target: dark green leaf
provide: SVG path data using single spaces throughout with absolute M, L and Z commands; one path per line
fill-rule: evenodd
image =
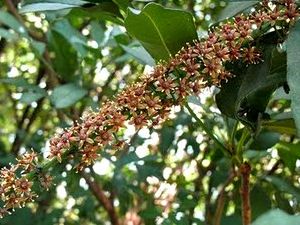
M 171 127 L 167 125 L 166 125 L 160 130 L 161 134 L 159 146 L 160 152 L 164 155 L 166 155 L 168 153 L 169 149 L 171 146 L 175 137 L 175 131 L 174 127 Z
M 254 225 L 268 225 L 272 224 L 277 225 L 299 225 L 300 223 L 300 216 L 294 216 L 290 215 L 279 209 L 273 209 L 261 216 L 251 224 Z
M 94 6 L 85 8 L 81 7 L 82 8 L 73 8 L 70 14 L 78 17 L 99 19 L 106 21 L 110 21 L 117 24 L 123 25 L 123 18 L 117 5 L 113 2 L 108 2 L 104 1 Z
M 288 38 L 287 43 L 287 79 L 290 90 L 290 94 L 292 102 L 291 106 L 294 117 L 298 135 L 299 135 L 300 131 L 300 97 L 299 99 L 300 93 L 300 71 L 299 67 L 300 63 L 300 44 L 299 46 L 300 40 L 300 21 L 298 21 L 295 26 L 291 31 Z
M 170 58 L 170 56 L 176 54 L 186 43 L 197 39 L 197 35 L 192 15 L 189 13 L 184 11 L 173 9 L 164 8 L 158 4 L 150 3 L 138 14 L 133 10 L 129 10 L 125 21 L 125 25 L 129 34 L 138 39 L 151 55 L 157 60 L 162 59 L 166 60 Z
M 121 46 L 127 53 L 131 55 L 139 61 L 140 63 L 152 66 L 156 65 L 154 60 L 151 56 L 142 46 L 138 45 L 128 45 L 130 46 L 121 45 Z
M 77 85 L 73 84 L 65 84 L 67 85 L 62 85 L 55 88 L 52 93 L 50 97 L 51 102 L 53 103 L 56 108 L 64 108 L 72 105 L 78 101 L 82 98 L 87 94 L 87 90 L 84 89 Z
M 270 121 L 266 121 L 262 123 L 262 126 L 266 129 L 272 131 L 273 131 L 284 134 L 296 135 L 296 128 L 295 123 L 293 119 L 281 119 L 283 120 Z
M 282 142 L 278 143 L 276 147 L 277 147 L 278 153 L 280 157 L 283 161 L 286 166 L 293 172 L 295 170 L 296 164 L 297 159 L 300 159 L 300 143 L 295 144 L 293 143 Z
M 280 135 L 277 133 L 272 132 L 262 131 L 255 139 L 253 143 L 250 147 L 250 149 L 255 150 L 267 150 L 267 149 L 272 147 L 279 141 Z
M 73 80 L 74 76 L 74 74 L 78 66 L 78 60 L 77 55 L 75 49 L 73 49 L 70 43 L 60 34 L 54 31 L 50 32 L 49 33 L 49 46 L 53 52 L 54 52 L 56 57 L 53 60 L 53 64 L 55 69 L 58 73 L 63 79 L 68 81 Z M 63 48 L 60 46 L 64 46 Z
M 65 19 L 57 21 L 53 27 L 53 30 L 61 34 L 78 52 L 82 57 L 85 57 L 87 53 L 86 46 L 87 42 L 86 38 L 71 25 L 68 20 Z
M 86 1 L 76 0 L 24 0 L 21 8 L 20 11 L 22 13 L 34 12 L 45 11 L 59 10 L 72 8 L 75 7 L 79 7 L 87 3 Z
M 234 72 L 238 76 L 223 85 L 220 92 L 216 97 L 217 104 L 222 113 L 229 117 L 237 119 L 254 129 L 256 129 L 257 123 L 259 119 L 263 114 L 273 92 L 286 81 L 286 72 L 284 68 L 276 73 L 270 73 L 277 65 L 273 63 L 277 57 L 281 58 L 283 64 L 285 60 L 285 54 L 279 54 L 275 46 L 268 46 L 264 52 L 264 62 L 257 65 L 251 65 L 245 70 L 244 65 L 239 68 L 237 64 Z
M 129 4 L 129 0 L 113 0 L 113 2 L 117 4 L 122 10 L 126 11 L 127 8 Z
M 218 18 L 218 21 L 225 20 L 223 19 L 229 18 L 236 15 L 237 14 L 244 11 L 245 10 L 254 5 L 258 3 L 260 1 L 246 0 L 231 0 L 225 8 L 221 13 Z
M 33 102 L 37 101 L 43 97 L 45 97 L 47 94 L 45 90 L 38 87 L 36 87 L 28 89 L 28 91 L 22 93 L 22 95 L 20 99 L 20 101 L 24 103 L 31 104 Z
M 28 37 L 27 31 L 26 30 L 22 24 L 14 17 L 9 13 L 4 11 L 0 11 L 0 22 L 6 25 L 12 29 L 16 32 L 24 36 Z
M 97 42 L 98 46 L 102 46 L 105 36 L 105 32 L 103 28 L 98 22 L 94 21 L 93 21 L 90 23 L 91 27 L 91 37 Z
M 257 186 L 255 186 L 251 191 L 251 196 L 250 198 L 252 210 L 252 218 L 255 219 L 270 209 L 271 209 L 271 201 L 269 197 L 265 191 L 261 188 Z
M 268 176 L 264 178 L 266 179 L 265 180 L 271 183 L 280 191 L 284 193 L 286 193 L 291 194 L 295 199 L 296 197 L 297 201 L 300 201 L 300 189 L 287 181 L 287 180 L 284 179 L 276 176 Z

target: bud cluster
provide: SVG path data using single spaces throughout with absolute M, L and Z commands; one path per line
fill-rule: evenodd
M 61 133 L 55 135 L 50 141 L 50 158 L 55 158 L 60 162 L 69 149 L 77 149 L 71 154 L 78 159 L 77 170 L 81 170 L 90 165 L 98 158 L 100 150 L 108 146 L 112 148 L 122 148 L 125 142 L 122 138 L 122 131 L 126 128 L 126 124 L 132 124 L 138 130 L 146 126 L 151 127 L 159 124 L 167 118 L 172 106 L 184 104 L 186 96 L 199 93 L 203 88 L 215 85 L 220 86 L 222 82 L 226 81 L 234 75 L 225 67 L 230 63 L 237 61 L 245 63 L 245 65 L 259 63 L 262 59 L 260 52 L 255 46 L 254 37 L 266 27 L 270 30 L 274 26 L 286 27 L 295 22 L 299 15 L 299 11 L 294 0 L 281 0 L 275 1 L 263 0 L 254 12 L 248 15 L 239 15 L 222 23 L 210 31 L 207 38 L 187 45 L 168 61 L 159 63 L 150 74 L 142 76 L 139 81 L 126 88 L 112 100 L 103 103 L 99 112 L 90 112 L 85 115 L 80 123 L 76 122 L 73 126 Z M 31 171 L 34 167 L 31 162 L 24 160 L 28 156 L 24 155 L 17 165 L 9 169 L 3 168 L 0 173 L 0 192 L 2 199 L 5 203 L 3 211 L 21 206 L 26 202 L 31 201 L 34 195 L 31 191 L 32 183 L 27 180 L 25 175 L 18 179 L 15 174 L 17 169 L 22 168 L 26 171 Z M 50 176 L 42 183 L 46 183 L 46 189 L 51 182 Z M 34 153 L 30 153 L 34 159 Z M 265 30 L 261 35 L 267 32 Z

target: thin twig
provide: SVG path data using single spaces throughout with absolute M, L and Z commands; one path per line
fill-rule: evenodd
M 103 190 L 99 184 L 98 184 L 94 181 L 92 181 L 91 177 L 87 174 L 83 172 L 81 172 L 81 176 L 84 178 L 88 185 L 91 191 L 99 202 L 101 203 L 104 208 L 107 212 L 110 218 L 112 225 L 119 225 L 118 215 L 117 214 L 113 205 L 112 201 L 105 195 Z
M 225 201 L 225 190 L 228 185 L 232 183 L 233 180 L 236 176 L 237 175 L 235 170 L 233 168 L 232 171 L 230 173 L 228 178 L 223 185 L 221 189 L 217 198 L 217 205 L 214 218 L 214 225 L 220 225 L 224 209 Z
M 191 115 L 196 121 L 197 123 L 210 138 L 215 141 L 216 144 L 218 145 L 225 155 L 227 155 L 231 156 L 232 154 L 218 139 L 212 132 L 209 128 L 206 127 L 206 126 L 201 120 L 194 112 L 186 102 L 185 106 L 188 110 Z
M 242 209 L 242 213 L 243 225 L 250 225 L 251 223 L 251 213 L 250 194 L 250 179 L 251 167 L 249 163 L 246 162 L 241 165 L 240 170 L 242 181 L 241 191 Z

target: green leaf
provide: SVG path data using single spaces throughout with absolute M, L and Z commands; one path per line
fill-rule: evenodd
M 128 46 L 122 45 L 121 46 L 127 53 L 131 55 L 135 58 L 141 63 L 145 65 L 145 64 L 148 65 L 153 66 L 155 65 L 155 61 L 154 60 L 148 52 L 140 45 L 133 44 Z
M 22 24 L 14 17 L 9 13 L 4 11 L 0 11 L 0 22 L 6 25 L 12 29 L 16 32 L 20 34 L 25 37 L 28 37 L 28 34 L 26 30 Z
M 283 161 L 286 166 L 293 172 L 295 170 L 296 164 L 297 159 L 300 159 L 300 143 L 295 144 L 293 143 L 281 142 L 276 145 L 278 152 L 278 153 L 280 157 Z
M 292 195 L 294 199 L 295 197 L 299 203 L 300 199 L 300 189 L 292 184 L 286 180 L 277 176 L 266 176 L 264 179 L 269 182 L 273 184 L 278 190 L 284 193 L 287 193 Z
M 252 6 L 258 3 L 260 1 L 246 0 L 231 0 L 225 8 L 226 9 L 223 9 L 218 18 L 218 21 L 224 20 L 224 19 L 232 17 L 241 12 L 242 12 Z
M 86 1 L 76 0 L 24 0 L 20 10 L 20 13 L 37 12 L 46 11 L 59 10 L 72 8 L 77 7 L 79 7 L 87 3 Z
M 44 97 L 47 95 L 47 92 L 43 89 L 36 86 L 33 88 L 28 89 L 28 91 L 22 93 L 22 95 L 20 99 L 20 101 L 24 103 L 31 104 L 33 102 L 35 102 Z
M 161 59 L 166 60 L 170 58 L 170 56 L 176 54 L 186 43 L 197 39 L 197 35 L 192 15 L 188 12 L 175 9 L 168 9 L 154 3 L 150 3 L 137 15 L 135 10 L 128 10 L 128 14 L 125 20 L 125 26 L 130 35 L 138 39 L 148 52 L 157 60 Z
M 262 123 L 262 127 L 270 131 L 273 131 L 284 134 L 296 135 L 297 130 L 296 129 L 295 123 L 293 119 L 280 119 L 282 120 L 270 121 L 265 121 Z
M 163 154 L 161 155 L 166 155 L 168 153 L 169 149 L 171 146 L 175 137 L 175 131 L 177 131 L 173 128 L 175 127 L 171 127 L 167 125 L 164 125 L 160 132 L 161 132 L 161 134 L 159 146 L 160 152 Z
M 270 209 L 271 209 L 271 201 L 269 197 L 265 191 L 260 187 L 255 185 L 251 191 L 251 195 L 250 198 L 252 210 L 252 218 L 254 219 Z
M 117 4 L 122 10 L 126 11 L 127 8 L 129 4 L 129 0 L 113 0 L 113 2 Z
M 245 69 L 245 65 L 234 65 L 235 67 L 233 73 L 237 75 L 235 78 L 231 79 L 227 83 L 223 84 L 220 93 L 217 94 L 216 99 L 217 104 L 222 113 L 229 117 L 237 119 L 255 130 L 260 116 L 262 116 L 273 92 L 286 81 L 286 72 L 284 68 L 273 73 L 274 67 L 278 68 L 275 62 L 280 58 L 284 64 L 286 58 L 284 53 L 279 53 L 275 46 L 267 46 L 264 52 L 264 62 L 256 65 L 251 65 Z
M 54 31 L 50 31 L 48 36 L 50 49 L 55 52 L 55 57 L 52 62 L 53 62 L 54 68 L 63 79 L 68 81 L 73 80 L 74 76 L 74 74 L 78 66 L 78 58 L 75 50 L 67 40 L 60 34 Z M 63 48 L 60 46 L 64 46 Z
M 64 108 L 72 105 L 78 101 L 82 98 L 87 94 L 87 90 L 84 89 L 77 85 L 71 83 L 71 84 L 62 85 L 55 88 L 52 93 L 50 97 L 51 102 L 53 103 L 56 108 Z
M 105 32 L 101 25 L 98 22 L 94 21 L 93 21 L 90 23 L 91 27 L 91 37 L 97 42 L 98 46 L 102 46 L 105 36 Z
M 5 30 L 7 29 L 0 28 L 0 37 L 3 38 L 7 39 L 8 40 L 17 40 L 18 36 L 16 33 L 9 31 L 11 30 Z
M 100 2 L 94 6 L 88 7 L 73 8 L 70 14 L 78 17 L 98 19 L 106 21 L 110 21 L 117 24 L 124 25 L 123 22 L 123 18 L 117 5 L 113 2 Z
M 290 215 L 279 209 L 274 209 L 272 210 L 271 210 L 261 216 L 251 224 L 254 225 L 268 225 L 272 224 L 277 225 L 299 225 L 300 223 L 300 216 L 296 216 Z
M 53 30 L 61 34 L 78 52 L 81 56 L 81 57 L 85 57 L 87 53 L 86 46 L 87 41 L 85 36 L 84 36 L 79 32 L 70 24 L 68 20 L 65 19 L 57 21 L 53 27 Z
M 1 84 L 2 83 L 4 83 L 16 86 L 17 87 L 22 87 L 27 88 L 32 86 L 32 84 L 28 83 L 28 82 L 24 77 L 18 76 L 19 77 L 15 77 L 0 79 Z
M 269 148 L 273 147 L 279 140 L 280 136 L 279 134 L 274 132 L 270 132 L 263 130 L 255 139 L 253 143 L 252 145 L 251 143 L 250 149 L 255 150 L 266 150 Z
M 290 90 L 291 102 L 291 106 L 294 117 L 298 135 L 299 135 L 300 131 L 300 97 L 299 99 L 300 93 L 300 72 L 299 68 L 300 62 L 300 44 L 299 46 L 300 38 L 300 21 L 298 21 L 295 26 L 290 32 L 289 36 L 287 40 L 287 80 Z

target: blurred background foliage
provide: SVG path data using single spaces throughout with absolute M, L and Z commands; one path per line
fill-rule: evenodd
M 80 1 L 33 1 L 4 0 L 0 4 L 0 167 L 6 166 L 14 161 L 16 156 L 32 149 L 39 153 L 40 158 L 45 157 L 49 150 L 49 138 L 56 132 L 79 119 L 86 110 L 97 110 L 101 102 L 111 98 L 125 86 L 135 81 L 141 74 L 150 70 L 155 61 L 139 42 L 127 33 L 124 27 L 124 21 L 129 3 L 132 8 L 141 10 L 149 1 L 136 0 L 132 1 L 100 1 L 94 0 L 84 4 Z M 44 225 L 61 224 L 70 225 L 115 224 L 113 217 L 119 218 L 119 224 L 213 224 L 218 217 L 222 225 L 241 224 L 241 208 L 239 192 L 240 180 L 233 175 L 231 160 L 225 156 L 215 143 L 199 128 L 186 110 L 180 107 L 175 107 L 170 119 L 158 129 L 143 129 L 137 133 L 129 127 L 124 136 L 130 140 L 130 147 L 121 152 L 103 151 L 102 156 L 95 164 L 81 173 L 74 173 L 69 164 L 61 163 L 52 172 L 55 176 L 55 186 L 48 192 L 41 193 L 37 201 L 31 204 L 27 208 L 18 210 L 12 215 L 0 220 L 1 225 Z M 300 147 L 295 136 L 295 127 L 290 114 L 290 96 L 281 88 L 276 91 L 267 105 L 268 114 L 283 120 L 265 122 L 265 126 L 256 139 L 243 154 L 250 161 L 253 169 L 251 179 L 252 189 L 251 199 L 254 219 L 273 208 L 278 208 L 289 214 L 296 214 L 300 208 L 299 169 Z M 205 90 L 200 96 L 188 98 L 192 107 L 210 129 L 228 145 L 240 139 L 245 128 L 234 120 L 221 113 L 214 100 L 214 96 L 218 91 L 217 87 Z M 154 2 L 166 7 L 188 11 L 193 15 L 199 37 L 206 34 L 208 27 L 217 21 L 227 2 L 214 0 L 159 0 Z M 33 13 L 32 11 L 40 11 L 46 6 L 53 10 Z M 281 213 L 288 218 L 282 211 L 276 211 L 275 214 Z M 235 127 L 238 131 L 232 136 Z

